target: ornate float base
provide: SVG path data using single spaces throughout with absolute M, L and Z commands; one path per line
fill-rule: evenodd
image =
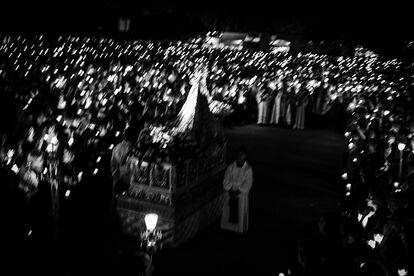
M 220 170 L 218 174 L 198 185 L 195 185 L 193 189 L 186 191 L 173 200 L 173 204 L 169 206 L 163 204 L 129 198 L 120 196 L 117 200 L 117 208 L 121 223 L 121 230 L 124 235 L 139 237 L 141 231 L 145 230 L 144 216 L 148 213 L 156 212 L 159 216 L 157 229 L 162 230 L 165 244 L 173 247 L 177 246 L 193 237 L 203 229 L 219 219 L 222 213 L 223 199 L 222 176 L 224 171 Z

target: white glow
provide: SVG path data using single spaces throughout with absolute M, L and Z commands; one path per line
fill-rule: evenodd
M 58 115 L 56 119 L 59 123 L 62 119 L 64 117 L 62 115 Z
M 383 240 L 384 236 L 383 234 L 374 234 L 374 240 L 379 244 L 381 244 L 382 240 Z
M 401 276 L 407 276 L 408 274 L 408 270 L 403 268 L 399 269 L 398 270 L 398 275 Z
M 397 188 L 399 187 L 399 182 L 394 182 L 393 185 L 396 189 Z
M 13 172 L 17 174 L 19 171 L 19 169 L 16 164 L 14 164 L 11 169 Z
M 71 192 L 72 191 L 68 190 L 65 192 L 65 197 L 68 198 L 70 196 Z
M 13 149 L 9 149 L 11 150 L 8 150 L 7 155 L 8 158 L 12 158 L 15 152 Z
M 95 168 L 93 172 L 93 175 L 96 175 L 98 172 L 98 168 Z
M 144 218 L 145 224 L 148 231 L 152 231 L 156 228 L 158 220 L 158 215 L 154 213 L 149 213 L 151 214 L 146 214 Z
M 68 145 L 71 146 L 72 145 L 74 141 L 73 137 L 70 137 L 69 142 L 68 140 Z
M 98 164 L 101 160 L 101 156 L 99 156 L 96 161 Z
M 66 105 L 66 101 L 61 101 L 60 103 L 59 101 L 58 108 L 59 109 L 65 109 Z
M 343 180 L 347 180 L 348 179 L 348 175 L 345 171 L 345 173 L 343 173 L 341 177 L 342 177 Z
M 366 243 L 373 249 L 375 249 L 376 245 L 376 242 L 374 240 L 370 240 Z
M 346 187 L 347 191 L 349 191 L 350 190 L 352 185 L 349 183 L 345 185 L 347 186 Z
M 52 152 L 53 150 L 53 145 L 52 144 L 48 144 L 47 148 L 46 149 L 47 152 Z
M 362 225 L 364 229 L 366 226 L 367 226 L 369 218 L 373 215 L 374 215 L 375 212 L 372 211 L 362 219 Z
M 86 99 L 85 108 L 87 109 L 91 106 L 92 102 L 93 101 L 89 98 Z
M 403 151 L 405 149 L 406 145 L 403 143 L 399 143 L 398 145 L 398 149 L 401 151 Z
M 83 174 L 83 173 L 84 172 L 79 172 L 77 176 L 79 182 L 82 178 Z
M 51 144 L 56 145 L 58 144 L 58 140 L 56 136 L 53 136 L 51 139 Z

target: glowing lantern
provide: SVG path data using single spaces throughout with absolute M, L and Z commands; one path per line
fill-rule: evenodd
M 149 213 L 151 214 L 146 214 L 144 219 L 146 227 L 148 231 L 152 231 L 156 228 L 158 220 L 158 215 L 154 213 Z

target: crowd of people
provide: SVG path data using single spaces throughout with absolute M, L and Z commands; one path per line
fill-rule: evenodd
M 342 264 L 344 273 L 375 269 L 381 269 L 391 275 L 406 275 L 413 256 L 411 241 L 413 185 L 414 120 L 412 114 L 413 66 L 396 60 L 383 60 L 373 53 L 360 48 L 353 57 L 337 57 L 315 54 L 292 54 L 245 50 L 215 49 L 182 42 L 118 41 L 107 38 L 83 38 L 70 36 L 54 38 L 42 37 L 2 36 L 0 50 L 0 83 L 6 121 L 2 123 L 1 150 L 2 172 L 9 181 L 9 188 L 18 190 L 30 206 L 37 205 L 39 193 L 43 182 L 52 184 L 50 211 L 41 210 L 42 221 L 51 221 L 58 216 L 59 208 L 52 198 L 64 195 L 52 193 L 80 184 L 84 179 L 101 174 L 101 163 L 124 138 L 135 143 L 136 155 L 149 162 L 176 162 L 197 156 L 197 143 L 182 137 L 174 140 L 161 130 L 171 128 L 188 95 L 193 74 L 202 65 L 206 71 L 206 95 L 211 111 L 227 125 L 250 123 L 282 125 L 302 130 L 307 125 L 308 117 L 331 116 L 340 130 L 346 126 L 345 136 L 349 143 L 349 151 L 343 178 L 346 194 L 336 213 L 323 218 L 321 225 L 322 243 L 317 246 L 320 254 L 314 254 L 312 246 L 306 243 L 300 245 L 300 262 L 305 275 L 332 273 L 328 270 Z M 32 218 L 24 233 L 34 228 Z
M 389 72 L 390 79 L 386 80 L 376 71 L 377 58 L 358 71 L 359 76 L 365 78 L 365 82 L 349 89 L 350 93 L 344 99 L 346 103 L 347 123 L 344 133 L 347 146 L 347 154 L 341 180 L 344 186 L 344 196 L 335 212 L 323 215 L 319 225 L 320 235 L 319 239 L 302 241 L 298 247 L 299 275 L 411 275 L 414 254 L 413 247 L 413 211 L 414 195 L 413 174 L 414 170 L 413 155 L 414 151 L 413 84 L 412 65 L 400 63 Z M 340 86 L 334 90 L 340 92 L 348 89 Z

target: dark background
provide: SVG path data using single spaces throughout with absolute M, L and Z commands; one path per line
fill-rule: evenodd
M 410 22 L 411 18 L 409 4 L 396 1 L 333 1 L 325 2 L 320 0 L 308 1 L 295 0 L 285 1 L 276 0 L 270 1 L 259 0 L 255 1 L 204 0 L 198 1 L 170 1 L 104 0 L 84 1 L 76 0 L 46 1 L 42 0 L 34 1 L 1 1 L 0 7 L 1 15 L 1 26 L 3 30 L 13 30 L 32 31 L 37 30 L 58 31 L 95 31 L 99 25 L 109 30 L 114 19 L 122 15 L 129 16 L 143 23 L 147 18 L 149 24 L 138 26 L 149 30 L 156 29 L 171 29 L 171 25 L 190 31 L 197 28 L 207 28 L 208 23 L 214 23 L 218 26 L 243 31 L 280 32 L 284 31 L 302 33 L 318 36 L 335 36 L 339 34 L 354 37 L 377 37 L 386 39 L 390 37 L 412 37 L 413 33 Z M 199 23 L 195 25 L 182 24 L 187 22 Z M 149 20 L 154 18 L 158 20 Z
M 271 1 L 257 0 L 237 1 L 233 0 L 169 1 L 154 0 L 150 1 L 128 0 L 88 0 L 34 1 L 11 0 L 0 3 L 0 33 L 37 33 L 94 35 L 149 39 L 183 39 L 205 33 L 210 30 L 245 32 L 268 36 L 276 34 L 293 42 L 294 47 L 302 51 L 309 50 L 309 41 L 327 41 L 325 48 L 344 48 L 345 44 L 350 49 L 359 43 L 384 54 L 403 52 L 408 40 L 414 39 L 414 30 L 411 18 L 412 10 L 408 1 L 368 1 L 344 0 L 340 1 L 302 0 L 275 0 Z M 118 34 L 118 19 L 122 17 L 131 18 L 131 28 L 127 34 Z M 413 55 L 412 49 L 408 55 Z

